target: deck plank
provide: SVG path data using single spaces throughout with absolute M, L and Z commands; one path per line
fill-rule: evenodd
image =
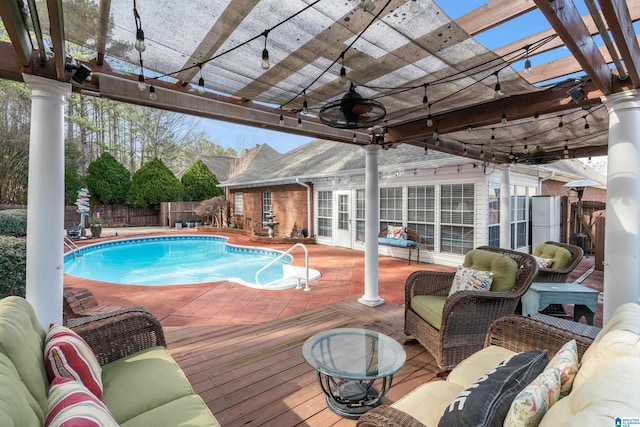
M 340 327 L 360 327 L 384 333 L 403 343 L 403 309 L 402 305 L 386 304 L 373 308 L 359 304 L 354 296 L 346 299 L 287 317 L 260 324 L 231 326 L 166 327 L 165 332 L 169 351 L 184 371 L 196 391 L 205 401 L 222 425 L 226 427 L 241 426 L 353 426 L 356 421 L 343 419 L 328 409 L 316 372 L 305 363 L 301 355 L 301 347 L 308 337 L 323 330 Z M 383 402 L 392 403 L 420 384 L 433 380 L 437 369 L 433 357 L 418 344 L 404 346 L 407 353 L 407 364 L 394 377 L 393 385 Z

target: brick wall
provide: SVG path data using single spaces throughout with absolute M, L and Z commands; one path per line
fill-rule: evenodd
M 243 215 L 231 215 L 240 227 L 255 230 L 258 234 L 262 233 L 266 234 L 267 230 L 262 226 L 262 194 L 267 191 L 271 192 L 271 200 L 275 221 L 280 223 L 275 228 L 276 236 L 290 236 L 295 231 L 305 228 L 311 233 L 311 226 L 307 224 L 308 219 L 307 212 L 307 188 L 297 184 L 260 187 L 243 189 Z M 230 193 L 231 212 L 234 213 L 234 192 L 233 189 Z M 310 195 L 313 197 L 313 190 Z

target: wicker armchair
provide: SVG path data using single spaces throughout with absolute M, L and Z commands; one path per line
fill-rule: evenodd
M 484 347 L 496 345 L 515 352 L 546 349 L 550 354 L 554 354 L 568 341 L 575 339 L 580 360 L 594 339 L 570 330 L 548 324 L 531 318 L 515 315 L 508 315 L 498 319 L 490 325 L 484 340 Z M 391 406 L 382 405 L 364 414 L 356 423 L 356 427 L 425 427 L 422 423 L 409 414 Z
M 584 252 L 581 247 L 574 245 L 551 241 L 547 241 L 542 245 L 550 245 L 566 249 L 571 253 L 571 258 L 565 266 L 556 269 L 539 267 L 538 273 L 533 282 L 562 283 L 566 282 L 570 273 L 578 266 L 584 254 Z M 534 250 L 534 255 L 537 255 L 536 250 Z M 539 247 L 535 248 L 539 251 Z
M 447 298 L 455 273 L 449 272 L 416 271 L 410 274 L 405 283 L 405 334 L 412 336 L 433 355 L 439 367 L 444 370 L 450 370 L 467 357 L 482 348 L 489 325 L 499 317 L 514 313 L 521 296 L 527 291 L 538 270 L 536 260 L 529 254 L 500 248 L 483 246 L 476 249 L 506 255 L 515 261 L 517 268 L 514 287 L 506 291 L 459 291 Z M 439 329 L 425 320 L 412 309 L 412 299 L 418 295 L 429 295 L 446 297 Z

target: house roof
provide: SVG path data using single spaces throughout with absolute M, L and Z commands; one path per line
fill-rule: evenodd
M 234 188 L 243 188 L 272 185 L 282 185 L 297 182 L 302 182 L 324 177 L 334 177 L 364 173 L 366 166 L 366 155 L 362 147 L 325 140 L 314 140 L 271 161 L 233 176 L 220 184 L 221 187 Z M 381 150 L 378 155 L 378 167 L 380 172 L 400 170 L 435 168 L 451 165 L 478 164 L 477 160 L 448 154 L 433 150 L 426 152 L 422 148 L 402 143 L 395 149 Z M 569 181 L 578 178 L 589 178 L 604 185 L 607 179 L 591 168 L 585 168 L 581 160 L 569 159 L 545 165 L 521 165 L 516 168 L 518 172 L 533 175 L 548 175 L 550 171 L 557 173 L 557 179 Z

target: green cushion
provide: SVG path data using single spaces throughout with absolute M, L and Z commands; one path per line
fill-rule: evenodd
M 412 298 L 411 303 L 411 309 L 423 319 L 439 330 L 441 326 L 443 310 L 447 297 L 448 296 L 419 295 Z
M 15 296 L 10 296 L 0 300 L 0 352 L 8 357 L 16 368 L 20 378 L 30 393 L 40 406 L 42 413 L 46 413 L 47 407 L 47 398 L 49 383 L 46 373 L 43 360 L 45 331 L 40 324 L 31 305 L 23 298 Z
M 122 423 L 154 408 L 161 406 L 178 398 L 193 394 L 193 390 L 185 375 L 164 347 L 152 347 L 102 366 L 102 377 L 104 390 L 102 400 L 112 413 L 118 423 Z
M 44 417 L 42 409 L 21 380 L 18 373 L 10 359 L 5 355 L 0 353 L 0 426 L 14 426 L 19 427 L 42 426 L 44 422 Z
M 202 399 L 197 395 L 190 395 L 173 401 L 144 413 L 129 420 L 121 424 L 121 427 L 137 427 L 160 426 L 204 426 L 219 427 L 220 425 Z
M 477 249 L 473 249 L 466 254 L 463 265 L 474 269 L 494 272 L 493 280 L 490 291 L 506 291 L 514 288 L 516 276 L 518 269 L 517 263 L 507 255 Z
M 552 258 L 554 261 L 550 268 L 553 269 L 559 269 L 563 268 L 568 265 L 571 261 L 572 257 L 571 252 L 566 248 L 550 244 L 540 243 L 542 244 L 537 245 L 533 252 L 533 255 L 543 258 Z

